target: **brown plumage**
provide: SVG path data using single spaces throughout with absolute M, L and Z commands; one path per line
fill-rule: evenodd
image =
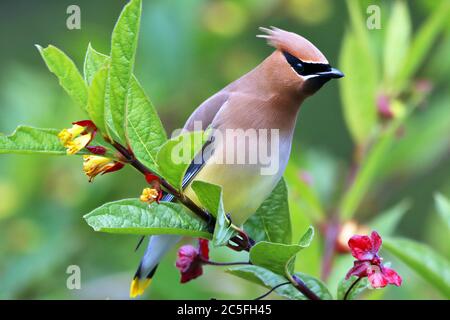
M 268 39 L 268 43 L 277 49 L 282 51 L 286 51 L 303 61 L 303 62 L 328 64 L 328 61 L 325 57 L 313 44 L 303 37 L 297 34 L 280 29 L 275 27 L 271 27 L 271 29 L 260 27 L 260 30 L 268 34 L 263 35 L 257 35 L 257 37 Z

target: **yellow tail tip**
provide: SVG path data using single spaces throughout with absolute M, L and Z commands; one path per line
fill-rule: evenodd
M 132 282 L 130 288 L 130 296 L 131 298 L 135 298 L 138 296 L 143 294 L 146 289 L 150 284 L 152 279 L 150 278 L 143 279 L 139 279 L 136 277 L 135 277 Z

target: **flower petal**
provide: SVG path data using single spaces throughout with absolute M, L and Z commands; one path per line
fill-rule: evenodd
M 371 260 L 374 256 L 372 249 L 372 243 L 371 239 L 367 236 L 361 235 L 353 235 L 348 242 L 348 244 L 351 250 L 352 255 L 357 259 L 360 260 Z
M 200 237 L 199 242 L 199 247 L 200 255 L 203 259 L 208 260 L 209 258 L 209 241 L 205 239 L 201 239 Z
M 368 279 L 370 283 L 373 288 L 381 288 L 385 287 L 388 283 L 387 279 L 381 270 L 380 267 L 376 266 L 372 266 L 367 269 L 368 275 Z
M 375 231 L 372 231 L 370 238 L 372 243 L 372 252 L 373 254 L 377 254 L 382 244 L 382 239 L 379 234 Z
M 352 276 L 356 276 L 360 278 L 367 276 L 367 269 L 370 267 L 370 263 L 368 262 L 355 261 L 354 264 L 354 265 L 348 272 L 345 278 L 347 280 Z
M 401 286 L 402 282 L 402 278 L 401 277 L 395 270 L 385 267 L 383 267 L 383 273 L 385 277 L 389 284 L 393 284 L 397 286 Z

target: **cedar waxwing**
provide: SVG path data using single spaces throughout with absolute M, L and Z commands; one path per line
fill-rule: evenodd
M 272 27 L 272 29 L 260 28 L 265 34 L 257 37 L 265 38 L 276 50 L 258 66 L 240 78 L 230 84 L 201 104 L 188 119 L 184 127 L 188 131 L 210 128 L 214 129 L 213 138 L 221 134 L 225 136 L 228 130 L 257 130 L 255 136 L 236 142 L 231 146 L 228 139 L 214 139 L 214 151 L 202 161 L 191 164 L 183 181 L 183 187 L 188 197 L 198 204 L 198 200 L 189 185 L 194 179 L 222 186 L 224 207 L 235 225 L 240 226 L 252 215 L 270 194 L 282 176 L 289 158 L 297 114 L 303 101 L 317 91 L 330 79 L 344 77 L 340 71 L 331 67 L 325 57 L 314 45 L 304 38 L 296 34 Z M 130 297 L 142 294 L 151 281 L 160 260 L 166 252 L 180 240 L 180 236 L 168 235 L 158 235 L 150 238 L 148 247 L 141 261 L 130 288 Z M 240 163 L 224 161 L 231 152 L 247 152 L 246 156 L 251 156 L 252 147 L 273 143 L 273 139 L 264 136 L 264 141 L 260 129 L 270 130 L 275 129 L 279 139 L 275 149 L 269 156 L 269 162 L 276 163 L 275 169 L 269 174 L 261 174 L 262 163 Z M 162 201 L 173 201 L 173 196 L 165 195 Z M 195 122 L 200 122 L 201 128 L 195 127 Z

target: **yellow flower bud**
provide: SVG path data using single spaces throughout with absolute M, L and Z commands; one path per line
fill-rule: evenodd
M 72 128 L 62 130 L 58 135 L 59 139 L 63 142 L 64 145 L 68 142 L 72 140 L 81 134 L 85 129 L 84 127 L 75 124 Z
M 143 202 L 152 203 L 157 200 L 159 195 L 159 191 L 157 189 L 151 188 L 145 188 L 142 193 L 140 197 L 140 200 Z

